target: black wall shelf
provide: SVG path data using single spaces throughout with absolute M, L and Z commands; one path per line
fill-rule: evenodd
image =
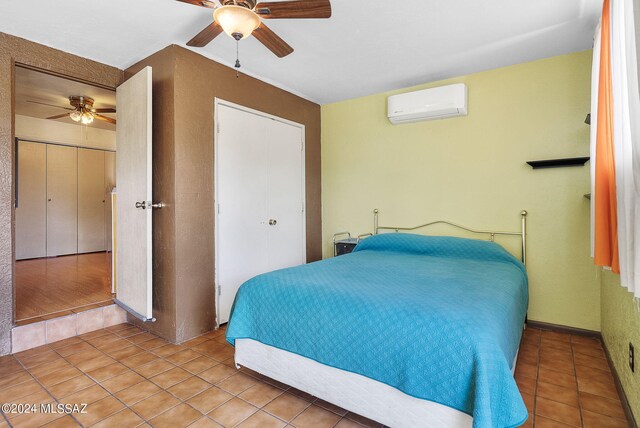
M 589 162 L 590 157 L 577 157 L 573 158 L 553 159 L 546 160 L 526 161 L 533 169 L 568 167 L 575 166 L 580 166 L 584 165 L 588 160 Z

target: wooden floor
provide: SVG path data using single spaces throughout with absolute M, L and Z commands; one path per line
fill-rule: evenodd
M 111 253 L 102 252 L 96 253 L 16 261 L 16 321 L 21 321 L 29 319 L 39 321 L 41 317 L 47 318 L 54 314 L 60 316 L 59 312 L 68 312 L 74 309 L 100 303 L 112 299 L 111 288 Z

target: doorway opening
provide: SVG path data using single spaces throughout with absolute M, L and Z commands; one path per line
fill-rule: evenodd
M 15 325 L 23 325 L 111 304 L 115 288 L 112 280 L 113 226 L 112 203 L 115 199 L 116 99 L 114 91 L 16 65 L 15 70 L 15 178 L 16 256 L 15 279 Z

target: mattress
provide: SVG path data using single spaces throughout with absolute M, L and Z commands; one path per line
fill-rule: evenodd
M 250 339 L 333 368 L 377 381 L 414 398 L 441 404 L 473 417 L 473 427 L 515 427 L 526 420 L 527 412 L 511 372 L 521 335 L 528 297 L 526 273 L 521 263 L 495 243 L 448 237 L 431 237 L 403 234 L 387 234 L 366 238 L 351 254 L 258 276 L 245 283 L 237 294 L 227 332 L 227 340 L 233 345 L 237 339 Z
M 308 393 L 343 408 L 394 428 L 413 428 L 417 427 L 434 428 L 450 427 L 455 428 L 467 428 L 472 426 L 472 416 L 441 404 L 412 397 L 392 387 L 361 375 L 327 366 L 301 356 L 263 344 L 251 339 L 237 339 L 236 344 L 235 361 L 238 366 L 249 368 L 257 372 Z

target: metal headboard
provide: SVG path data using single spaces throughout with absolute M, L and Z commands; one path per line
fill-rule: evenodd
M 378 221 L 379 213 L 379 209 L 374 209 L 374 234 L 377 235 L 382 230 L 393 230 L 397 232 L 402 231 L 411 231 L 438 224 L 444 224 L 472 233 L 477 234 L 488 235 L 491 242 L 494 242 L 496 235 L 516 236 L 520 236 L 522 244 L 521 248 L 522 252 L 521 260 L 526 266 L 526 221 L 527 211 L 523 209 L 520 213 L 521 219 L 521 231 L 517 232 L 476 230 L 444 220 L 440 220 L 427 223 L 412 227 L 386 226 L 380 226 Z

